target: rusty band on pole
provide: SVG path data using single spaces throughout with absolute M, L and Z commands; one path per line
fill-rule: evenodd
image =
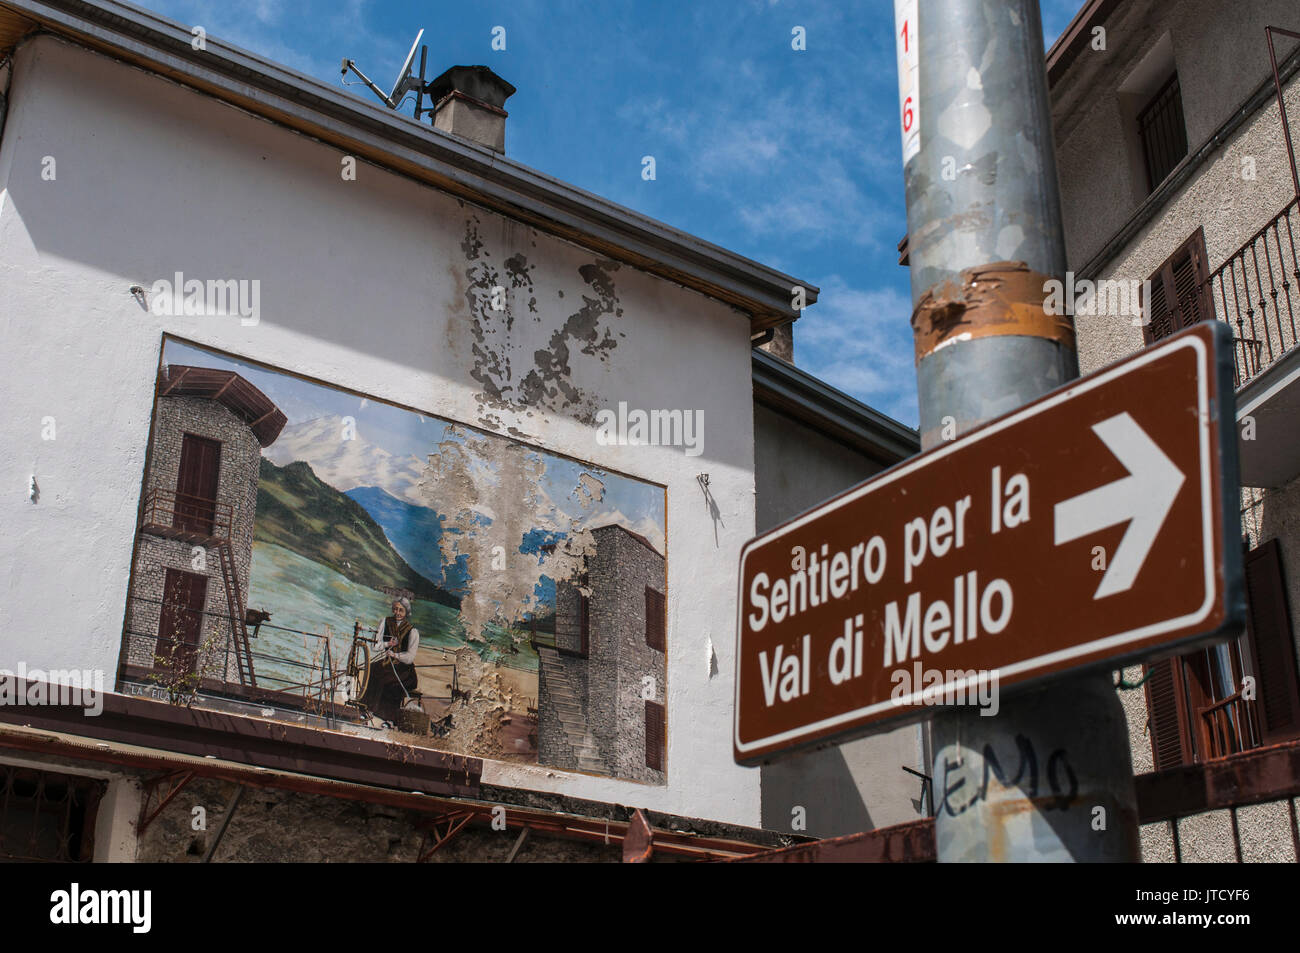
M 912 315 L 916 362 L 949 343 L 987 336 L 1016 335 L 1052 339 L 1073 351 L 1076 347 L 1073 321 L 1068 314 L 1050 315 L 1044 307 L 1047 283 L 1054 280 L 1051 276 L 1032 271 L 1024 262 L 994 262 L 965 269 L 955 278 L 936 284 L 920 298 Z

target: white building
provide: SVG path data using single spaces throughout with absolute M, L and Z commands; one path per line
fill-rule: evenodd
M 807 807 L 809 834 L 839 833 L 916 818 L 916 781 L 897 766 L 927 763 L 916 728 L 806 758 L 804 774 L 735 766 L 730 744 L 736 576 L 739 548 L 752 535 L 915 451 L 917 435 L 750 346 L 752 339 L 793 320 L 794 279 L 535 172 L 499 153 L 505 113 L 478 72 L 444 97 L 433 128 L 208 38 L 199 50 L 187 28 L 108 0 L 55 8 L 25 0 L 0 0 L 0 299 L 6 353 L 3 484 L 10 488 L 0 560 L 8 591 L 0 610 L 0 669 L 103 673 L 103 713 L 91 718 L 75 707 L 0 706 L 0 766 L 24 777 L 72 777 L 69 797 L 95 833 L 77 848 L 83 858 L 193 860 L 216 845 L 189 830 L 190 806 L 205 805 L 211 829 L 246 796 L 267 802 L 255 821 L 235 813 L 218 858 L 377 859 L 506 857 L 528 827 L 535 856 L 583 859 L 634 846 L 645 817 L 658 854 L 725 857 L 789 841 L 790 801 Z M 446 471 L 435 485 L 458 546 L 488 525 L 528 534 L 539 458 L 661 494 L 667 625 L 665 672 L 644 697 L 666 709 L 662 783 L 642 783 L 500 755 L 502 737 L 527 745 L 503 683 L 502 665 L 464 643 L 445 709 L 463 726 L 490 726 L 491 746 L 462 735 L 419 743 L 395 759 L 392 745 L 351 722 L 327 726 L 234 678 L 228 665 L 193 708 L 130 694 L 125 643 L 133 559 L 150 471 L 149 438 L 165 348 L 210 355 L 262 380 L 435 422 L 456 446 L 489 445 L 493 480 Z M 676 446 L 597 440 L 598 414 L 619 405 L 694 413 L 704 426 L 698 455 Z M 519 622 L 511 599 L 532 597 L 522 570 L 491 576 L 490 551 L 463 551 L 478 586 L 460 602 L 467 625 L 491 627 L 493 606 Z M 183 289 L 189 281 L 234 283 L 244 307 L 185 315 Z M 363 578 L 348 550 L 328 555 L 343 523 L 331 523 L 320 549 L 347 588 Z M 282 474 L 298 409 L 278 400 L 291 425 L 263 454 L 263 471 Z M 310 458 L 319 483 L 347 463 Z M 257 548 L 245 610 L 259 606 Z M 364 830 L 345 808 L 365 804 Z M 253 639 L 255 670 L 268 635 Z M 491 824 L 503 807 L 508 836 Z

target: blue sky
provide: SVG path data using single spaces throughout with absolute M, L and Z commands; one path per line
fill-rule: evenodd
M 800 2 L 796 0 L 601 0 L 469 0 L 432 4 L 395 0 L 152 0 L 145 5 L 164 15 L 337 86 L 342 58 L 350 57 L 383 88 L 389 88 L 419 27 L 429 48 L 428 79 L 455 64 L 487 64 L 519 90 L 508 102 L 507 153 L 513 159 L 818 286 L 822 297 L 795 325 L 796 363 L 891 417 L 917 425 L 907 272 L 897 265 L 896 245 L 906 230 L 891 0 Z M 1041 0 L 1046 47 L 1063 31 L 1083 0 Z M 505 26 L 506 51 L 491 50 L 493 27 Z M 640 178 L 645 154 L 656 157 L 656 180 Z M 791 49 L 793 27 L 806 30 L 806 51 Z M 374 101 L 360 84 L 350 91 Z

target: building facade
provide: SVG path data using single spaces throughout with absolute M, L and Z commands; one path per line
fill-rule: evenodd
M 454 89 L 431 125 L 373 105 L 210 38 L 199 50 L 187 28 L 108 0 L 59 6 L 0 0 L 0 296 L 12 373 L 6 381 L 6 480 L 30 489 L 8 518 L 0 565 L 21 597 L 3 605 L 0 669 L 103 674 L 102 707 L 0 705 L 0 767 L 19 785 L 72 784 L 81 839 L 68 859 L 583 859 L 736 857 L 807 837 L 809 829 L 767 820 L 763 771 L 736 766 L 731 751 L 736 563 L 763 506 L 771 519 L 816 502 L 785 480 L 780 443 L 798 430 L 828 495 L 915 450 L 915 434 L 751 351 L 751 342 L 793 321 L 790 288 L 811 286 L 548 178 L 503 156 L 505 109 Z M 426 734 L 380 734 L 335 703 L 335 679 L 374 638 L 397 592 L 410 592 L 420 634 L 419 693 L 435 726 Z M 713 425 L 696 453 L 673 441 L 599 440 L 600 413 L 621 407 L 688 412 Z M 553 612 L 559 643 L 585 590 L 588 648 L 580 678 L 558 647 L 534 646 L 519 625 Z M 148 665 L 201 676 L 195 700 L 131 688 L 148 684 Z M 900 792 L 864 794 L 846 773 L 836 795 L 811 783 L 797 798 L 904 801 Z M 188 654 L 157 663 L 169 629 Z M 207 811 L 208 829 L 189 825 L 194 807 Z
M 1251 765 L 1300 735 L 1294 607 L 1300 606 L 1300 463 L 1295 437 L 1300 401 L 1300 353 L 1295 349 L 1300 277 L 1295 240 L 1300 224 L 1294 146 L 1283 124 L 1300 118 L 1297 39 L 1265 27 L 1300 33 L 1295 4 L 1267 1 L 1238 6 L 1198 0 L 1170 2 L 1087 3 L 1047 58 L 1071 283 L 1096 294 L 1073 298 L 1081 369 L 1084 374 L 1201 320 L 1225 320 L 1234 334 L 1248 625 L 1241 639 L 1127 671 L 1122 696 L 1128 720 L 1135 773 L 1155 779 L 1207 766 L 1220 771 L 1240 770 L 1242 806 L 1156 820 L 1149 809 L 1141 829 L 1144 860 L 1297 860 L 1295 801 L 1261 792 Z M 1183 788 L 1195 788 L 1197 776 L 1188 773 Z

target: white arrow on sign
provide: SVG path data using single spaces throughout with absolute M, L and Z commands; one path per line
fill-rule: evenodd
M 1094 600 L 1130 590 L 1185 480 L 1185 476 L 1126 411 L 1097 423 L 1092 428 L 1130 475 L 1055 505 L 1055 544 L 1060 545 L 1127 521 L 1129 525 L 1094 595 Z

